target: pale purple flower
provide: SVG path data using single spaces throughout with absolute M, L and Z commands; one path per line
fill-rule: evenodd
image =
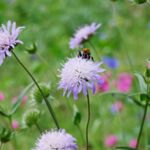
M 74 99 L 78 99 L 78 95 L 81 91 L 86 97 L 87 93 L 87 90 L 90 89 L 95 93 L 96 87 L 96 83 L 102 84 L 104 80 L 100 80 L 100 73 L 101 73 L 105 70 L 99 66 L 103 63 L 101 62 L 97 63 L 90 60 L 79 58 L 81 57 L 74 57 L 76 58 L 71 58 L 61 67 L 63 67 L 61 71 L 60 72 L 60 76 L 59 89 L 64 89 L 64 96 L 67 91 L 68 91 L 67 96 L 68 98 L 72 92 L 74 96 Z
M 0 28 L 0 65 L 2 64 L 4 60 L 7 56 L 11 56 L 11 52 L 17 44 L 22 44 L 23 42 L 19 40 L 18 41 L 18 37 L 20 33 L 24 27 L 16 27 L 16 23 L 14 22 L 9 21 L 8 20 L 7 25 L 3 25 L 2 23 L 2 26 Z
M 66 133 L 64 129 L 60 129 L 58 130 L 52 130 L 43 134 L 38 140 L 36 144 L 36 147 L 32 150 L 77 150 L 78 148 L 77 149 L 76 139 L 71 135 L 67 133 Z
M 95 34 L 96 30 L 101 26 L 101 24 L 93 23 L 90 25 L 86 25 L 83 27 L 82 27 L 76 31 L 74 35 L 71 39 L 69 44 L 71 49 L 73 49 L 82 45 L 85 41 L 89 40 L 90 37 Z

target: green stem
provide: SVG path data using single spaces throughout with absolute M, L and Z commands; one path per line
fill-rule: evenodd
M 42 131 L 42 130 L 37 122 L 35 122 L 35 125 L 37 129 L 40 133 L 41 135 Z
M 93 49 L 94 50 L 96 55 L 98 57 L 98 61 L 101 57 L 100 58 L 99 54 L 96 49 L 94 45 L 91 41 L 88 41 L 90 45 Z
M 132 62 L 131 58 L 127 49 L 123 48 L 123 53 L 125 53 L 125 55 L 129 64 L 131 72 L 134 74 L 135 73 L 134 66 Z M 118 13 L 116 9 L 116 6 L 113 2 L 112 9 L 112 15 L 114 22 L 117 22 Z M 126 32 L 125 32 L 122 30 L 120 28 L 118 24 L 115 24 L 115 25 L 119 32 L 121 36 L 121 38 L 125 44 L 125 40 L 122 39 L 126 39 L 126 34 L 127 36 Z
M 88 112 L 88 118 L 86 128 L 86 150 L 89 150 L 89 140 L 88 136 L 89 130 L 88 132 L 89 128 L 90 118 L 91 113 L 90 110 L 90 104 L 89 93 L 87 91 L 87 98 Z
M 129 53 L 127 49 L 123 49 L 124 52 L 128 61 L 130 68 L 131 72 L 134 74 L 135 73 L 134 66 L 130 57 Z
M 9 116 L 10 127 L 13 132 L 14 132 L 12 146 L 13 144 L 14 149 L 17 145 L 16 134 L 14 129 L 12 127 L 12 115 Z
M 138 150 L 140 142 L 140 140 L 141 138 L 144 125 L 147 113 L 149 100 L 147 98 L 146 104 L 144 110 L 144 112 L 141 125 L 138 137 L 137 141 L 136 150 Z
M 31 78 L 39 90 L 45 102 L 50 113 L 57 128 L 58 130 L 60 128 L 57 120 L 55 114 L 51 105 L 48 101 L 44 94 L 39 85 L 33 76 L 30 72 L 24 65 L 13 51 L 12 52 L 12 53 L 18 62 L 28 74 Z

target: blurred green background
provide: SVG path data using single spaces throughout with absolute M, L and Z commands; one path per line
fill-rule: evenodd
M 138 72 L 144 72 L 146 59 L 150 58 L 149 57 L 150 21 L 150 7 L 147 3 L 139 5 L 125 0 L 119 0 L 114 2 L 110 0 L 58 0 L 0 0 L 0 23 L 6 24 L 8 20 L 16 21 L 18 26 L 26 26 L 25 30 L 21 34 L 20 38 L 25 44 L 17 46 L 15 50 L 16 53 L 28 68 L 35 76 L 39 82 L 51 83 L 51 95 L 55 98 L 52 102 L 57 116 L 62 128 L 64 128 L 70 133 L 76 137 L 79 148 L 84 150 L 85 145 L 82 139 L 78 128 L 73 123 L 73 105 L 76 105 L 81 112 L 82 116 L 81 127 L 84 135 L 86 121 L 87 117 L 86 102 L 84 97 L 80 97 L 78 101 L 75 101 L 71 98 L 62 97 L 62 91 L 57 91 L 57 84 L 59 80 L 57 76 L 61 67 L 60 63 L 63 63 L 68 58 L 76 55 L 78 51 L 69 49 L 69 41 L 76 29 L 86 24 L 90 24 L 93 22 L 102 23 L 102 27 L 98 31 L 96 35 L 92 38 L 92 42 L 101 56 L 106 55 L 114 55 L 120 62 L 120 67 L 111 73 L 115 76 L 121 72 L 127 72 L 132 73 L 133 69 Z M 110 95 L 102 95 L 98 94 L 94 95 L 90 94 L 91 96 L 92 117 L 90 127 L 90 142 L 93 150 L 106 150 L 104 143 L 105 138 L 109 133 L 117 134 L 119 138 L 119 145 L 127 145 L 129 140 L 136 137 L 138 133 L 138 128 L 140 121 L 138 118 L 138 114 L 143 110 L 133 103 L 128 101 L 123 97 L 114 97 Z M 13 57 L 6 59 L 0 69 L 0 90 L 4 92 L 6 100 L 0 104 L 4 107 L 8 112 L 12 106 L 11 100 L 15 96 L 19 95 L 24 88 L 32 82 L 28 76 Z M 4 145 L 3 150 L 28 150 L 34 147 L 34 143 L 39 135 L 39 133 L 34 126 L 26 130 L 16 131 L 15 140 Z M 43 115 L 39 121 L 40 126 L 45 130 L 55 126 L 54 125 L 51 119 L 49 122 L 49 115 L 45 106 L 40 106 L 43 113 Z M 116 99 L 122 100 L 125 106 L 124 112 L 120 115 L 114 115 L 110 113 L 109 109 L 111 105 Z M 30 106 L 30 96 L 28 102 L 23 108 L 20 108 L 13 118 L 18 120 L 21 128 L 23 114 Z M 29 54 L 26 49 L 30 48 L 33 43 L 36 43 L 37 47 L 37 53 L 33 55 Z M 143 144 L 144 150 L 146 150 L 147 138 L 143 138 Z M 132 70 L 126 54 L 128 54 L 133 65 Z M 100 60 L 91 49 L 93 55 L 98 62 Z M 138 88 L 133 87 L 131 92 L 137 92 Z M 4 119 L 2 118 L 0 123 L 4 124 Z M 86 47 L 92 48 L 90 45 L 86 44 Z M 150 125 L 147 121 L 147 126 Z

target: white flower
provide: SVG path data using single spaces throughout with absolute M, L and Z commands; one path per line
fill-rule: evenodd
M 64 131 L 66 130 L 61 129 L 59 130 L 52 130 L 43 134 L 38 140 L 36 144 L 36 148 L 32 149 L 35 150 L 77 150 L 76 139 L 69 134 Z
M 69 45 L 70 43 L 70 48 L 73 49 L 79 46 L 81 46 L 81 44 L 82 44 L 86 41 L 93 35 L 94 35 L 96 31 L 101 25 L 101 24 L 92 23 L 91 25 L 86 25 L 83 27 L 77 30 L 73 37 L 73 39 L 72 37 L 70 41 Z
M 22 44 L 23 42 L 17 39 L 20 33 L 24 27 L 18 27 L 17 29 L 16 24 L 15 22 L 11 23 L 11 21 L 8 21 L 6 26 L 2 24 L 2 26 L 0 28 L 0 65 L 2 64 L 4 59 L 8 56 L 11 56 L 11 52 L 16 45 L 18 44 Z
M 72 92 L 74 96 L 74 100 L 78 98 L 78 95 L 81 91 L 86 97 L 88 88 L 91 89 L 95 94 L 95 83 L 103 83 L 103 80 L 100 79 L 100 77 L 99 73 L 103 72 L 105 70 L 99 67 L 102 63 L 103 62 L 98 63 L 94 62 L 91 60 L 83 59 L 80 57 L 76 57 L 70 59 L 64 64 L 62 69 L 60 73 L 60 76 L 59 89 L 64 89 L 64 96 L 67 91 L 68 91 L 67 97 L 68 95 L 69 97 Z

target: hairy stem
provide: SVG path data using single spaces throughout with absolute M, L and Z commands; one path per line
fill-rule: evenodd
M 146 103 L 144 110 L 144 112 L 141 125 L 140 128 L 140 129 L 137 141 L 136 150 L 138 150 L 140 143 L 141 138 L 144 125 L 147 113 L 149 100 L 147 100 Z
M 58 130 L 60 128 L 57 120 L 55 114 L 51 105 L 48 101 L 40 87 L 36 80 L 30 72 L 24 65 L 13 51 L 12 52 L 12 53 L 18 62 L 23 68 L 31 78 L 39 90 L 45 102 L 50 113 L 57 128 Z
M 95 52 L 96 55 L 99 61 L 100 57 L 101 58 L 94 45 L 91 41 L 88 41 L 88 42 Z
M 89 130 L 90 116 L 91 115 L 90 108 L 90 102 L 89 93 L 87 91 L 87 99 L 88 113 L 88 118 L 86 128 L 86 149 L 89 150 L 89 140 L 88 135 L 89 131 L 87 130 Z
M 37 122 L 35 122 L 35 125 L 37 129 L 40 133 L 41 135 L 42 131 L 42 130 Z

